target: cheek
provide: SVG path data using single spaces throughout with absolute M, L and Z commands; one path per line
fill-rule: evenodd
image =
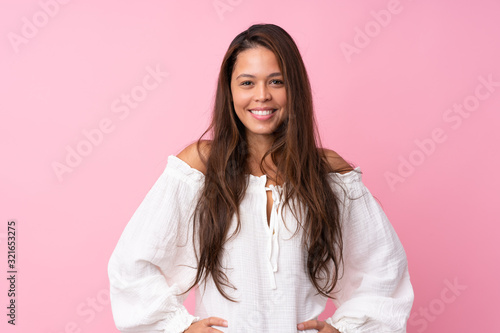
M 241 110 L 242 106 L 240 100 L 236 98 L 237 99 L 233 99 L 233 105 L 236 112 L 239 112 Z
M 248 106 L 249 100 L 245 94 L 237 94 L 233 95 L 233 104 L 235 108 L 244 108 Z
M 286 92 L 284 92 L 281 97 L 282 103 L 282 105 L 286 105 L 287 101 L 287 99 Z
M 246 105 L 245 104 L 238 96 L 235 96 L 233 100 L 233 104 L 234 110 L 238 118 L 242 117 L 244 114 Z

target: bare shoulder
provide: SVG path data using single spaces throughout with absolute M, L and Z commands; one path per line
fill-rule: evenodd
M 334 151 L 329 149 L 324 148 L 320 148 L 320 149 L 324 154 L 331 168 L 336 172 L 342 174 L 347 173 L 353 170 L 353 167 L 347 162 L 338 154 Z
M 207 159 L 209 155 L 211 140 L 202 140 L 198 151 L 197 142 L 191 143 L 175 156 L 177 157 L 185 162 L 190 166 L 195 169 L 196 169 L 205 174 L 206 172 L 206 166 L 203 161 L 203 159 Z

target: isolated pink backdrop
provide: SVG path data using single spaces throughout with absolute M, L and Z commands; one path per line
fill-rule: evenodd
M 110 1 L 2 0 L 0 6 L 0 99 L 1 213 L 0 240 L 2 276 L 6 275 L 6 221 L 15 220 L 18 227 L 17 326 L 7 325 L 7 279 L 0 278 L 1 332 L 116 332 L 109 304 L 108 260 L 127 222 L 166 165 L 168 155 L 175 154 L 199 136 L 208 124 L 220 60 L 234 36 L 255 23 L 276 23 L 294 36 L 309 71 L 323 143 L 363 170 L 363 181 L 379 200 L 406 249 L 412 281 L 416 296 L 407 332 L 500 332 L 497 315 L 499 295 L 499 161 L 498 154 L 500 110 L 500 3 L 496 1 L 419 0 L 383 1 L 274 1 L 216 0 L 192 1 Z M 135 100 L 127 107 L 121 96 L 133 94 Z M 190 311 L 195 311 L 192 294 L 185 303 Z M 68 157 L 70 150 L 80 151 L 84 156 Z M 335 311 L 330 303 L 322 319 Z

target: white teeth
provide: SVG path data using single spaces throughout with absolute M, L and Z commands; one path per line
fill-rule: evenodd
M 258 115 L 267 115 L 271 114 L 276 110 L 264 110 L 260 111 L 254 110 L 250 110 L 251 113 Z

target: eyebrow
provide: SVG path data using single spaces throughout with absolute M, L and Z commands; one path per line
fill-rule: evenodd
M 238 75 L 236 78 L 236 80 L 242 77 L 244 77 L 255 78 L 256 76 L 250 74 L 246 74 L 245 73 Z M 279 72 L 274 72 L 276 73 L 272 73 L 268 75 L 268 78 L 280 76 L 282 76 L 283 75 Z

